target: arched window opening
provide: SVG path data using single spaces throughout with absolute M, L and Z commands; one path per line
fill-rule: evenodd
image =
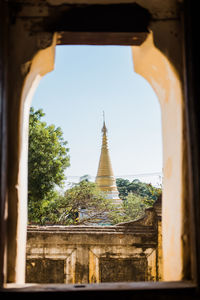
M 33 99 L 30 117 L 29 156 L 29 200 L 28 209 L 29 213 L 28 226 L 26 281 L 42 283 L 82 283 L 161 280 L 162 259 L 161 232 L 162 161 L 162 135 L 160 106 L 154 91 L 146 80 L 134 72 L 131 47 L 79 46 L 57 46 L 56 50 L 55 71 L 50 73 L 42 79 Z M 56 182 L 46 195 L 42 186 L 48 183 L 54 175 L 50 176 L 54 150 L 51 145 L 58 143 L 63 147 L 63 141 L 67 141 L 64 163 L 66 168 L 56 169 L 66 176 L 63 187 L 59 187 L 61 180 Z M 78 246 L 71 241 L 64 246 L 58 232 L 65 232 L 66 236 L 78 235 Z M 40 254 L 44 249 L 44 237 L 51 232 L 51 239 L 58 241 L 46 247 L 42 258 Z M 78 263 L 87 270 L 83 273 L 77 267 Z M 146 235 L 146 243 L 138 242 L 135 234 L 142 241 Z M 101 233 L 102 238 L 95 244 L 94 240 Z M 61 156 L 55 158 L 61 163 Z M 152 232 L 156 235 L 156 243 L 153 237 Z M 52 144 L 51 133 L 55 138 Z M 46 116 L 39 110 L 42 108 Z M 125 242 L 121 242 L 121 234 Z M 139 244 L 131 248 L 131 244 Z M 108 243 L 108 236 L 112 237 Z M 52 278 L 48 277 L 51 272 Z

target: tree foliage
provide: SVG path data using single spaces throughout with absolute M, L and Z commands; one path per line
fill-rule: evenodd
M 123 222 L 134 221 L 145 215 L 145 209 L 152 206 L 146 198 L 130 192 L 123 202 L 121 206 L 112 204 L 111 199 L 106 199 L 106 195 L 99 190 L 95 183 L 89 182 L 85 179 L 68 190 L 63 195 L 53 192 L 51 199 L 41 201 L 39 210 L 37 207 L 38 203 L 33 201 L 32 208 L 35 209 L 35 222 L 41 224 L 79 225 L 114 225 Z
M 105 194 L 101 192 L 98 188 L 95 183 L 89 182 L 84 180 L 69 189 L 62 195 L 58 195 L 51 199 L 51 200 L 47 202 L 45 207 L 45 200 L 43 203 L 44 210 L 40 209 L 43 214 L 40 219 L 39 223 L 46 224 L 75 225 L 109 225 L 117 223 L 117 219 L 119 212 L 118 208 L 112 204 L 110 200 L 106 199 Z
M 162 189 L 140 181 L 136 179 L 131 182 L 130 181 L 126 179 L 118 178 L 116 181 L 120 197 L 123 201 L 123 221 L 133 221 L 138 219 L 144 215 L 145 213 L 145 209 L 146 209 L 153 206 L 156 200 L 160 197 L 162 193 Z
M 138 219 L 145 214 L 145 209 L 151 207 L 152 205 L 147 198 L 135 193 L 130 192 L 123 202 L 121 206 L 114 205 L 110 199 L 106 199 L 106 195 L 99 190 L 95 183 L 89 182 L 86 180 L 81 181 L 81 182 L 65 192 L 64 195 L 53 202 L 51 202 L 51 209 L 46 209 L 47 216 L 46 221 L 51 223 L 65 225 L 112 225 L 117 224 L 123 222 L 133 221 Z
M 117 208 L 112 204 L 110 200 L 106 199 L 105 194 L 99 190 L 95 183 L 83 180 L 72 188 L 66 191 L 62 201 L 59 207 L 59 223 L 70 225 L 71 224 L 78 225 L 101 224 L 108 224 L 112 223 L 110 215 L 111 212 Z
M 126 200 L 126 199 L 130 192 L 131 193 L 140 197 L 143 198 L 147 206 L 152 206 L 161 194 L 162 192 L 161 188 L 155 187 L 150 184 L 142 182 L 137 179 L 136 179 L 131 182 L 130 181 L 126 179 L 119 178 L 115 180 L 117 181 L 116 182 L 119 193 L 119 195 L 122 200 Z
M 69 165 L 69 154 L 68 156 L 69 149 L 66 147 L 67 143 L 63 138 L 63 134 L 60 127 L 56 128 L 55 125 L 48 125 L 40 119 L 45 116 L 42 109 L 35 111 L 32 107 L 30 111 L 29 132 L 29 142 L 28 165 L 28 197 L 29 219 L 30 220 L 38 219 L 41 214 L 42 216 L 42 211 L 46 209 L 49 201 L 55 198 L 55 186 L 62 186 L 65 177 L 64 172 Z
M 124 211 L 124 221 L 131 221 L 136 220 L 143 216 L 145 213 L 145 209 L 149 207 L 145 204 L 145 198 L 142 198 L 141 196 L 131 193 L 130 192 L 123 203 Z

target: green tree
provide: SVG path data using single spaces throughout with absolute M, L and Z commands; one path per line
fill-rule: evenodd
M 129 193 L 145 198 L 145 202 L 148 207 L 152 206 L 161 194 L 162 192 L 161 188 L 155 187 L 150 184 L 142 182 L 137 179 L 136 179 L 131 182 L 129 180 L 125 180 L 121 178 L 119 178 L 116 180 L 117 188 L 118 186 L 119 195 L 122 200 L 126 200 L 127 197 Z
M 116 182 L 119 193 L 119 195 L 120 199 L 125 200 L 128 195 L 130 191 L 129 184 L 130 186 L 130 181 L 126 179 L 118 178 L 117 177 Z
M 69 149 L 66 147 L 67 143 L 63 138 L 63 134 L 60 127 L 56 128 L 55 125 L 48 125 L 41 120 L 45 115 L 41 109 L 36 111 L 31 107 L 30 113 L 29 130 L 29 142 L 28 165 L 28 199 L 29 221 L 35 222 L 43 222 L 42 219 L 43 212 L 49 207 L 49 202 L 57 196 L 55 189 L 56 186 L 62 186 L 65 178 L 64 171 L 70 165 L 69 160 L 69 154 L 68 156 Z
M 105 194 L 101 192 L 98 188 L 95 183 L 83 180 L 78 184 L 66 191 L 64 196 L 60 202 L 56 213 L 59 216 L 58 220 L 59 224 L 71 225 L 72 224 L 76 225 L 101 224 L 111 224 L 115 223 L 114 218 L 112 215 L 113 211 L 118 210 L 116 206 L 112 204 L 110 200 L 105 198 Z
M 162 193 L 162 189 L 140 181 L 136 179 L 131 182 L 127 180 L 120 178 L 119 177 L 116 181 L 119 192 L 119 196 L 123 201 L 123 220 L 124 222 L 128 221 L 132 221 L 136 220 L 141 217 L 145 214 L 145 209 L 146 209 L 153 206 L 156 200 L 160 197 Z
M 124 206 L 124 221 L 133 221 L 138 219 L 144 215 L 145 214 L 145 210 L 147 207 L 144 200 L 146 198 L 142 198 L 141 196 L 131 193 L 129 193 L 125 201 L 123 202 Z

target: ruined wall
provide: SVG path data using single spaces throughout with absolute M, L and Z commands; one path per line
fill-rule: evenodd
M 158 218 L 153 208 L 149 209 L 144 218 L 138 221 L 125 223 L 114 226 L 108 226 L 104 227 L 96 226 L 28 226 L 27 243 L 26 276 L 26 282 L 31 283 L 35 282 L 40 283 L 90 283 L 109 282 L 132 281 L 145 281 L 149 280 L 154 281 L 160 279 L 160 274 L 158 274 L 158 248 L 162 247 L 158 243 Z

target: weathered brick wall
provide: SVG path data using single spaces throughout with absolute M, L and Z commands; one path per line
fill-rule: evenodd
M 158 219 L 154 209 L 150 209 L 146 213 L 145 217 L 139 221 L 126 223 L 115 226 L 108 226 L 104 227 L 96 226 L 29 226 L 27 234 L 27 253 L 26 276 L 26 282 L 49 283 L 87 283 L 106 282 L 158 280 L 159 277 L 157 264 L 159 251 L 157 228 Z

